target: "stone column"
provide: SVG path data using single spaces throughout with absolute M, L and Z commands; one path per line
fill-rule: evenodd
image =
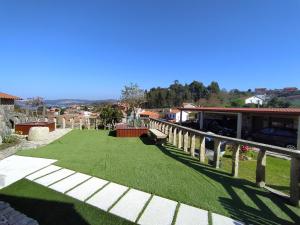
M 70 120 L 71 124 L 71 128 L 74 129 L 74 118 L 71 118 Z
M 89 131 L 90 128 L 90 118 L 87 118 L 87 127 Z
M 48 122 L 48 118 L 45 117 L 44 120 L 46 122 Z
M 234 148 L 232 156 L 232 176 L 234 177 L 238 177 L 239 161 L 239 155 L 240 149 L 240 145 L 236 145 L 238 146 L 234 146 Z
M 195 155 L 195 136 L 193 133 L 191 137 L 191 142 L 190 153 L 193 158 Z
M 53 118 L 53 121 L 55 125 L 54 126 L 56 130 L 57 127 L 57 119 L 55 118 Z
M 62 119 L 62 129 L 65 129 L 66 127 L 66 122 L 64 116 Z
M 256 184 L 260 187 L 264 187 L 265 185 L 265 176 L 266 158 L 266 151 L 261 149 L 258 154 L 257 159 L 256 176 Z
M 182 147 L 182 131 L 179 127 L 178 138 L 178 146 L 177 146 L 180 150 Z
M 169 143 L 172 144 L 173 143 L 173 139 L 172 126 L 170 126 L 169 129 Z
M 177 128 L 174 128 L 173 135 L 173 145 L 176 146 L 177 146 Z
M 79 122 L 79 129 L 82 130 L 82 119 L 80 117 Z
M 200 137 L 200 142 L 199 155 L 199 159 L 201 163 L 204 163 L 205 161 L 205 137 L 203 136 Z
M 198 114 L 199 120 L 199 126 L 200 130 L 203 130 L 203 125 L 204 117 L 204 113 L 203 112 L 199 112 Z
M 215 168 L 217 168 L 218 170 L 220 163 L 220 151 L 221 141 L 215 138 L 214 139 L 214 164 Z
M 187 131 L 185 131 L 184 136 L 184 143 L 183 144 L 184 152 L 188 152 L 188 143 L 189 135 Z

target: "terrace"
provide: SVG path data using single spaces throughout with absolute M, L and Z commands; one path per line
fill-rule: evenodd
M 74 130 L 62 138 L 42 148 L 18 152 L 20 156 L 38 157 L 57 160 L 55 166 L 64 168 L 89 175 L 165 198 L 209 211 L 209 224 L 213 224 L 212 213 L 223 215 L 248 224 L 299 224 L 300 209 L 291 205 L 288 199 L 273 194 L 269 191 L 256 185 L 255 181 L 256 161 L 239 161 L 239 178 L 231 176 L 231 153 L 226 154 L 222 159 L 218 169 L 207 164 L 207 159 L 200 160 L 190 153 L 199 146 L 193 146 L 193 136 L 188 143 L 192 144 L 188 147 L 184 145 L 186 141 L 182 140 L 184 146 L 179 146 L 179 135 L 174 139 L 176 132 L 175 128 L 179 131 L 179 127 L 173 127 L 167 123 L 152 120 L 151 125 L 169 134 L 169 141 L 175 145 L 169 143 L 164 146 L 154 145 L 147 137 L 141 138 L 118 138 L 105 131 L 85 130 Z M 0 191 L 0 199 L 10 203 L 16 209 L 37 220 L 42 224 L 133 224 L 128 221 L 91 205 L 50 189 L 28 179 L 23 179 Z M 290 161 L 267 156 L 267 180 L 271 187 L 279 189 L 287 194 L 290 193 L 290 182 L 289 173 Z M 176 205 L 176 213 L 178 213 L 178 205 Z M 266 182 L 262 177 L 261 182 Z M 176 224 L 174 218 L 172 224 Z

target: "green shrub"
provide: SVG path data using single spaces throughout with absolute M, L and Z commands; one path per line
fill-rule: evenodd
M 19 140 L 15 137 L 15 136 L 9 135 L 10 136 L 5 136 L 3 139 L 3 143 L 8 143 L 6 144 L 15 143 Z

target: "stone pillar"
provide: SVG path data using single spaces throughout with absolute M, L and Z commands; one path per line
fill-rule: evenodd
M 239 159 L 240 145 L 236 145 L 238 146 L 234 146 L 234 148 L 232 156 L 232 176 L 234 177 L 238 177 L 239 163 Z
M 53 122 L 56 124 L 54 126 L 56 130 L 57 126 L 57 119 L 55 118 L 53 118 Z
M 220 151 L 221 141 L 215 138 L 214 139 L 214 164 L 215 168 L 217 168 L 218 169 L 220 165 Z
M 192 157 L 196 156 L 195 155 L 195 136 L 196 135 L 192 134 L 191 139 L 191 145 L 190 152 Z
M 185 131 L 184 134 L 184 143 L 183 144 L 184 152 L 188 152 L 188 143 L 189 135 L 187 131 Z
M 260 187 L 264 187 L 265 185 L 265 176 L 266 158 L 266 151 L 264 150 L 260 150 L 257 157 L 256 175 L 256 184 Z
M 202 136 L 200 138 L 200 144 L 199 155 L 199 159 L 201 163 L 204 163 L 205 161 L 205 138 L 206 137 Z
M 174 128 L 173 135 L 173 145 L 176 146 L 177 146 L 177 128 Z
M 44 120 L 46 122 L 48 122 L 48 118 L 45 117 Z
M 290 177 L 290 202 L 294 205 L 298 207 L 300 206 L 300 201 L 299 203 L 300 197 L 300 159 L 298 158 L 293 157 L 291 158 Z
M 90 118 L 87 118 L 87 127 L 89 131 L 90 128 Z
M 242 130 L 242 113 L 238 113 L 237 120 L 237 138 L 241 138 Z
M 79 122 L 79 129 L 82 130 L 82 119 L 80 117 Z
M 71 124 L 71 128 L 74 129 L 74 118 L 71 118 L 70 120 Z
M 182 131 L 179 127 L 178 136 L 178 144 L 177 146 L 180 150 L 182 147 Z
M 64 116 L 62 119 L 62 128 L 65 129 L 66 127 L 66 122 Z
M 170 126 L 169 129 L 169 143 L 172 144 L 173 143 L 173 139 L 172 126 Z

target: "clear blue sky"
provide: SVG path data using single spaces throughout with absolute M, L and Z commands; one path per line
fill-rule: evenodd
M 219 82 L 220 86 L 229 89 L 235 88 L 244 89 L 259 87 L 278 88 L 288 86 L 300 86 L 300 0 L 173 0 L 94 0 L 71 1 L 55 0 L 0 0 L 0 92 L 6 92 L 23 97 L 42 96 L 48 99 L 65 98 L 99 99 L 108 98 L 119 98 L 121 87 L 131 82 L 137 83 L 143 88 L 158 86 L 165 87 L 177 79 L 182 83 L 198 80 L 207 84 L 214 80 Z

